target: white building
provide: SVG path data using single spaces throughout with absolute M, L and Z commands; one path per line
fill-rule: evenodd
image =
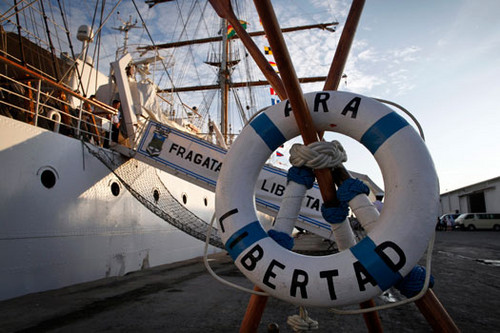
M 440 196 L 441 214 L 454 213 L 477 213 L 481 212 L 494 213 L 500 213 L 500 177 L 490 179 L 442 194 Z

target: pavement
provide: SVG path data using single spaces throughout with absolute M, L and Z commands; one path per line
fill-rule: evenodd
M 0 332 L 215 332 L 238 332 L 250 296 L 241 291 L 233 289 L 217 281 L 206 271 L 201 258 L 190 260 L 131 273 L 121 277 L 108 278 L 51 291 L 33 294 L 0 302 Z M 433 255 L 432 272 L 436 281 L 433 291 L 458 327 L 463 332 L 500 332 L 500 232 L 437 232 Z M 431 328 L 413 302 L 393 309 L 378 311 L 385 332 L 431 332 Z M 339 315 L 331 313 L 328 309 L 308 307 L 309 316 L 319 322 L 319 329 L 314 332 L 365 332 L 367 328 L 361 315 Z M 286 323 L 287 317 L 299 313 L 298 307 L 269 297 L 258 332 L 268 332 L 268 325 L 274 323 L 279 327 L 279 332 L 293 332 Z M 223 278 L 251 289 L 251 284 L 236 268 L 227 254 L 210 255 L 210 266 Z M 330 244 L 310 235 L 300 235 L 296 246 L 306 252 L 315 249 L 322 253 L 332 249 Z M 397 299 L 404 298 L 391 288 L 391 296 Z M 388 298 L 376 297 L 376 304 L 383 304 Z

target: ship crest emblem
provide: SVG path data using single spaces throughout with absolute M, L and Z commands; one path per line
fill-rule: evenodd
M 153 132 L 153 136 L 146 149 L 146 150 L 150 156 L 159 156 L 162 150 L 163 144 L 168 137 L 168 131 L 166 131 L 158 128 Z

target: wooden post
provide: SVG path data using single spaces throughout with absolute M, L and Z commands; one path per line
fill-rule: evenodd
M 318 137 L 315 129 L 295 71 L 282 34 L 281 33 L 278 22 L 271 4 L 269 0 L 255 0 L 254 2 L 262 22 L 271 47 L 274 51 L 275 59 L 279 69 L 286 92 L 305 145 L 318 141 Z M 337 198 L 332 176 L 329 169 L 314 170 L 325 205 L 335 206 L 339 203 Z M 368 323 L 367 326 L 370 332 L 378 332 L 382 331 L 380 320 L 376 321 L 367 318 Z M 244 323 L 248 322 L 244 318 Z
M 415 301 L 415 303 L 418 308 L 432 328 L 434 332 L 445 332 L 449 333 L 454 332 L 460 332 L 459 328 L 456 325 L 433 291 L 429 288 L 422 298 Z
M 357 28 L 365 2 L 365 0 L 353 0 L 347 19 L 332 62 L 323 90 L 337 90 L 340 82 L 347 59 Z
M 260 17 L 269 42 L 283 82 L 288 98 L 305 145 L 318 141 L 318 137 L 315 129 L 306 103 L 294 68 L 276 17 L 272 6 L 269 0 L 253 0 Z M 316 177 L 325 203 L 338 203 L 330 172 L 328 169 L 315 170 Z
M 349 53 L 357 28 L 365 2 L 365 0 L 353 0 L 346 22 L 327 77 L 324 86 L 323 90 L 337 90 L 340 82 Z M 363 317 L 369 332 L 382 332 L 382 324 L 377 312 L 373 311 L 364 314 Z M 339 166 L 333 174 L 333 178 L 336 184 L 339 185 L 347 178 L 351 178 L 348 172 L 343 166 Z M 368 300 L 360 303 L 360 308 L 364 309 L 373 307 L 377 304 L 372 300 Z M 321 138 L 324 133 L 320 133 Z M 342 174 L 342 177 L 335 175 L 339 175 Z
M 252 294 L 250 299 L 242 322 L 240 326 L 240 333 L 252 333 L 257 332 L 268 298 L 268 296 L 264 296 L 260 295 Z M 253 290 L 256 291 L 263 292 L 258 286 L 255 286 Z

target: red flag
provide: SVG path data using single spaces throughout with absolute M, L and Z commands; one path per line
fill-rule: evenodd
M 276 91 L 271 87 L 270 88 L 270 94 L 273 95 L 277 95 Z

